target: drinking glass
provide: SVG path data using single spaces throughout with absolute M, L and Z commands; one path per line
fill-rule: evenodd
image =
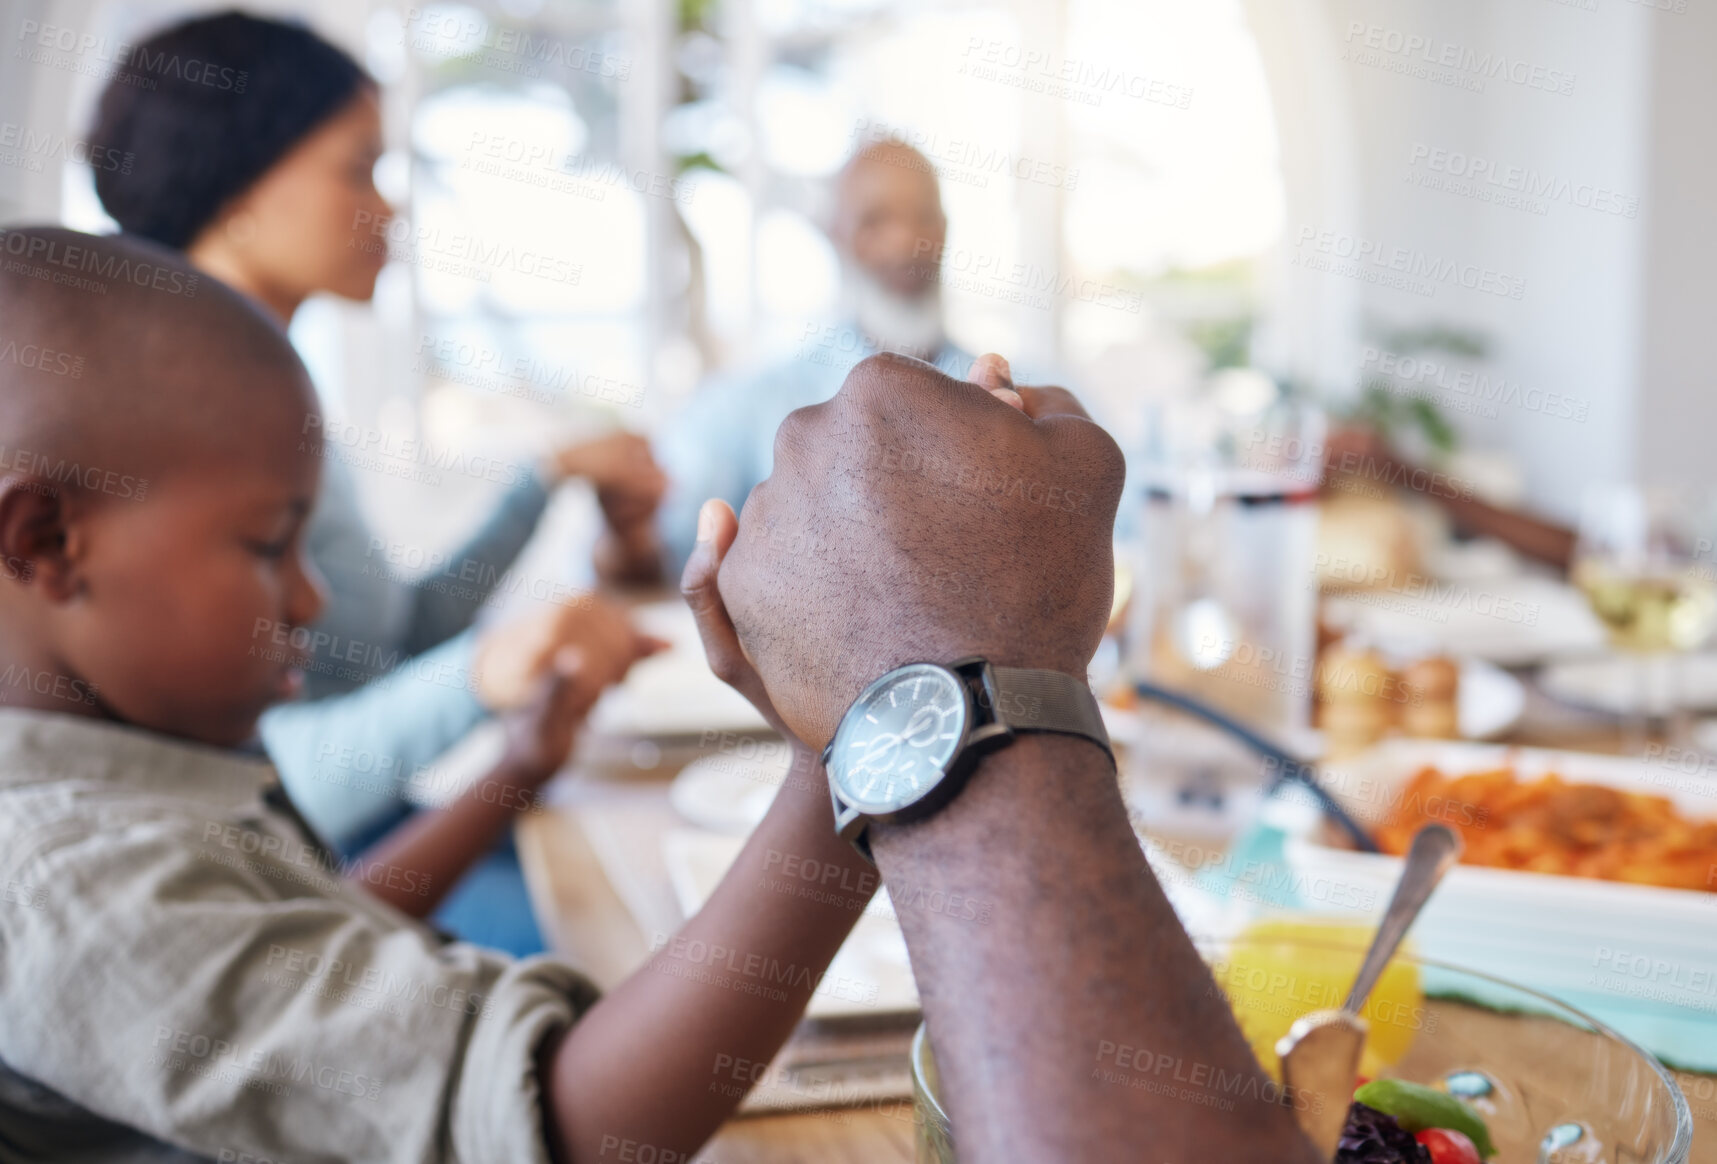
M 1308 584 L 1314 565 L 1325 418 L 1313 405 L 1285 398 L 1259 373 L 1231 371 L 1199 399 L 1159 406 L 1151 417 L 1132 514 L 1137 519 L 1128 666 L 1132 676 L 1199 698 L 1278 738 L 1303 733 L 1309 724 L 1315 643 L 1315 593 Z
M 1667 724 L 1670 736 L 1685 735 L 1677 658 L 1705 644 L 1717 622 L 1717 584 L 1712 497 L 1706 490 L 1653 488 L 1632 484 L 1597 484 L 1589 488 L 1583 501 L 1571 577 L 1608 633 L 1611 645 L 1629 660 L 1633 688 L 1628 701 L 1626 747 L 1634 753 L 1643 750 L 1650 720 L 1657 717 Z

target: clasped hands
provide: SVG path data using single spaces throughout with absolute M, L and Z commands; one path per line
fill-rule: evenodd
M 681 579 L 713 672 L 743 694 L 790 740 L 820 750 L 862 687 L 903 662 L 982 655 L 999 665 L 1055 669 L 1082 677 L 1106 627 L 1113 587 L 1112 529 L 1124 478 L 1124 459 L 1115 443 L 1064 388 L 1015 386 L 1000 356 L 981 356 L 964 383 L 906 356 L 879 355 L 857 364 L 834 399 L 790 413 L 775 437 L 773 474 L 753 490 L 739 519 L 723 501 L 708 501 L 700 514 L 697 544 Z

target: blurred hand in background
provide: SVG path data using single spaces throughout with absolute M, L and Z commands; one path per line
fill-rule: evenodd
M 578 663 L 575 672 L 564 677 L 571 689 L 563 702 L 578 704 L 587 696 L 590 704 L 603 689 L 621 680 L 634 662 L 667 648 L 668 643 L 638 631 L 623 607 L 591 594 L 575 602 L 504 623 L 487 632 L 479 641 L 473 665 L 479 698 L 492 711 L 512 710 L 529 705 L 562 650 L 575 649 Z

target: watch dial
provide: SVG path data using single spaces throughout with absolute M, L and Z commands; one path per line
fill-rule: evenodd
M 967 715 L 965 693 L 960 681 L 949 670 L 930 664 L 915 664 L 897 670 L 867 692 L 844 718 L 833 742 L 830 767 L 843 798 L 870 812 L 892 811 L 913 803 L 939 782 L 964 733 Z

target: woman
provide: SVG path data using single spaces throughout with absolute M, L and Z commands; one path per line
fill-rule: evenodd
M 471 626 L 480 606 L 528 541 L 557 483 L 576 475 L 594 484 L 608 525 L 596 554 L 599 574 L 617 581 L 656 560 L 651 518 L 666 483 L 641 437 L 625 433 L 555 451 L 535 472 L 522 472 L 477 534 L 448 557 L 455 584 L 405 585 L 362 516 L 354 473 L 334 441 L 325 442 L 323 491 L 308 531 L 309 554 L 330 585 L 326 612 L 316 629 L 318 656 L 306 674 L 306 701 L 275 709 L 263 721 L 263 740 L 295 804 L 323 837 L 348 853 L 399 819 L 402 789 L 486 715 L 511 703 L 563 642 L 603 658 L 600 674 L 615 673 L 654 647 L 612 608 L 588 598 L 479 637 Z M 286 328 L 302 303 L 317 292 L 368 301 L 386 257 L 385 230 L 392 213 L 371 178 L 383 145 L 377 85 L 350 56 L 300 26 L 231 12 L 179 23 L 136 47 L 137 60 L 205 61 L 207 69 L 161 70 L 152 87 L 111 82 L 102 98 L 91 139 L 134 159 L 127 173 L 97 171 L 96 188 L 104 206 L 125 231 L 183 251 L 198 268 L 251 296 Z M 461 936 L 520 954 L 542 948 L 523 896 L 515 857 L 504 851 L 466 883 L 437 917 Z

